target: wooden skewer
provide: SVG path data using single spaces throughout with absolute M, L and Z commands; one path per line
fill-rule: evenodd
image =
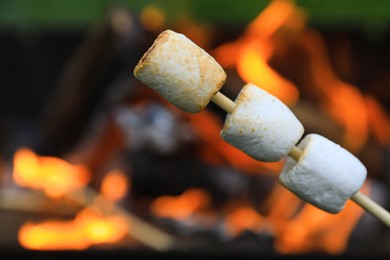
M 352 196 L 351 199 L 353 201 L 369 213 L 380 220 L 386 225 L 390 228 L 390 213 L 368 197 L 360 192 L 358 192 Z M 215 96 L 210 100 L 228 113 L 232 113 L 236 105 L 235 102 L 230 99 L 220 92 L 217 92 Z M 298 162 L 302 154 L 302 150 L 298 147 L 294 146 L 292 150 L 290 151 L 288 155 Z
M 210 100 L 221 108 L 228 113 L 232 113 L 235 107 L 236 107 L 236 103 L 226 96 L 220 92 L 218 92 L 213 96 L 214 97 Z
M 369 213 L 380 220 L 386 225 L 390 228 L 390 213 L 387 211 L 382 207 L 365 195 L 362 193 L 358 192 L 352 196 L 351 200 L 360 206 L 364 209 Z

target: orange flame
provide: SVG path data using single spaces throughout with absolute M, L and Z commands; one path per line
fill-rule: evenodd
M 90 177 L 90 173 L 86 166 L 82 165 L 73 165 L 59 158 L 48 156 L 40 156 L 34 153 L 31 149 L 25 148 L 20 148 L 14 155 L 13 179 L 15 183 L 23 187 L 26 187 L 41 190 L 50 197 L 57 198 L 71 191 L 85 187 L 88 182 Z
M 276 233 L 277 233 L 285 227 L 290 219 L 293 219 L 296 214 L 300 209 L 304 202 L 296 197 L 297 196 L 278 183 L 277 182 L 272 191 L 265 204 L 268 212 L 266 216 Z
M 308 53 L 310 68 L 309 74 L 313 76 L 315 90 L 322 101 L 322 105 L 331 116 L 345 127 L 344 141 L 340 144 L 353 152 L 357 152 L 366 143 L 368 136 L 368 114 L 363 96 L 355 86 L 344 82 L 339 78 L 331 67 L 331 63 L 326 53 L 327 53 L 324 40 L 318 32 L 307 30 L 300 42 L 302 46 Z
M 279 99 L 287 104 L 294 104 L 298 98 L 298 91 L 294 84 L 281 76 L 267 64 L 264 52 L 268 51 L 265 46 L 259 46 L 258 42 L 252 41 L 242 47 L 240 57 L 237 63 L 237 70 L 239 74 L 244 81 L 253 83 L 273 95 L 279 98 Z
M 25 248 L 35 250 L 82 250 L 96 244 L 109 243 L 114 243 L 119 241 L 125 236 L 128 231 L 128 222 L 122 216 L 103 216 L 94 210 L 86 208 L 78 213 L 74 220 L 66 221 L 50 221 L 39 223 L 34 223 L 30 222 L 26 223 L 19 229 L 18 238 L 21 245 Z
M 263 218 L 256 210 L 252 208 L 247 206 L 243 206 L 233 211 L 226 217 L 226 221 L 227 231 L 231 236 L 236 236 L 246 230 L 250 230 L 255 232 L 259 232 L 263 228 L 264 224 Z
M 380 105 L 365 97 L 354 85 L 346 83 L 338 77 L 331 64 L 324 41 L 318 32 L 305 28 L 306 22 L 303 11 L 294 5 L 292 1 L 275 0 L 270 3 L 248 26 L 244 34 L 236 41 L 223 44 L 214 50 L 213 54 L 217 61 L 225 68 L 235 66 L 240 77 L 246 82 L 252 82 L 275 96 L 288 105 L 293 105 L 298 99 L 299 93 L 295 84 L 281 75 L 267 63 L 277 53 L 282 53 L 293 42 L 304 48 L 308 56 L 309 70 L 306 74 L 315 81 L 310 91 L 319 97 L 320 104 L 334 120 L 344 126 L 345 132 L 340 144 L 352 152 L 359 152 L 368 139 L 370 127 L 379 142 L 386 145 L 390 142 L 390 131 L 386 131 L 390 122 L 389 117 Z
M 373 133 L 377 139 L 380 143 L 386 146 L 390 146 L 390 118 L 382 106 L 374 98 L 369 96 L 365 96 L 365 100 L 366 106 L 368 113 L 368 121 Z
M 283 77 L 267 63 L 275 50 L 275 45 L 272 38 L 280 29 L 286 28 L 291 31 L 299 31 L 303 26 L 303 17 L 300 11 L 289 1 L 277 0 L 279 1 L 272 1 L 255 20 L 251 22 L 243 36 L 234 43 L 227 43 L 220 46 L 214 50 L 213 54 L 216 59 L 223 67 L 227 67 L 235 65 L 240 76 L 244 81 L 253 83 L 275 96 L 288 105 L 292 105 L 297 101 L 299 94 L 297 87 L 291 82 Z
M 209 195 L 205 191 L 198 189 L 193 188 L 187 190 L 182 194 L 178 196 L 162 196 L 153 201 L 151 208 L 151 212 L 155 215 L 161 217 L 170 218 L 180 220 L 186 219 L 193 214 L 198 211 L 204 209 L 209 205 L 210 201 Z
M 113 201 L 117 201 L 121 199 L 127 194 L 129 187 L 130 184 L 128 179 L 126 175 L 123 171 L 117 170 L 113 170 L 109 172 L 108 172 L 102 181 L 100 191 L 101 191 L 101 195 L 107 199 Z
M 334 254 L 342 253 L 346 248 L 350 234 L 363 213 L 363 209 L 358 206 L 351 201 L 347 201 L 344 209 L 337 214 L 330 214 L 300 200 L 287 189 L 283 189 L 278 185 L 279 198 L 275 201 L 275 196 L 270 202 L 275 205 L 270 209 L 270 213 L 267 218 L 275 228 L 275 246 L 278 251 L 282 253 L 294 254 L 299 253 L 306 253 L 318 251 Z M 364 194 L 369 192 L 369 185 L 365 184 L 361 190 Z M 288 212 L 283 212 L 284 208 Z

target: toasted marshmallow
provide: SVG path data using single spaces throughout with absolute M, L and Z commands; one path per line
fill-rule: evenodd
M 287 106 L 275 97 L 251 83 L 247 83 L 243 88 L 236 99 L 236 106 L 232 113 L 227 116 L 221 134 L 222 138 L 227 142 L 246 153 L 250 156 L 258 160 L 268 162 L 279 161 L 282 157 L 286 156 L 289 152 L 301 138 L 304 132 L 304 127 Z
M 159 93 L 166 99 L 174 105 L 184 111 L 194 113 L 203 110 L 214 96 L 224 84 L 226 79 L 226 74 L 219 64 L 207 53 L 184 35 L 170 30 L 165 30 L 156 39 L 153 44 L 140 60 L 134 70 L 135 77 Z
M 309 134 L 301 140 L 298 146 L 303 152 L 298 162 L 290 158 L 286 162 L 279 177 L 279 182 L 303 200 L 325 211 L 332 213 L 336 213 L 344 208 L 346 200 L 353 196 L 362 186 L 367 175 L 367 171 L 364 165 L 351 153 L 339 145 L 320 135 L 314 134 Z

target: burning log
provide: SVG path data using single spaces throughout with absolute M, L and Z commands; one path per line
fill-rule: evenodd
M 175 49 L 174 45 L 180 42 L 180 45 L 193 49 L 197 47 L 196 45 L 183 35 L 177 35 L 172 31 L 168 30 L 160 34 L 150 49 L 141 59 L 134 70 L 134 74 L 137 78 L 157 91 L 175 105 L 184 110 L 190 112 L 197 112 L 203 109 L 205 105 L 211 100 L 227 112 L 231 114 L 235 113 L 239 104 L 234 102 L 219 92 L 219 83 L 210 85 L 204 84 L 205 76 L 201 74 L 205 66 L 210 67 L 213 71 L 217 71 L 216 78 L 223 78 L 224 74 L 219 69 L 219 64 L 214 61 L 211 57 L 200 48 L 195 52 L 189 52 L 169 53 L 170 46 Z M 336 151 L 346 155 L 347 161 L 337 163 L 346 163 L 350 169 L 358 170 L 357 179 L 357 185 L 349 186 L 347 191 L 344 188 L 343 178 L 349 178 L 345 176 L 333 182 L 323 181 L 324 186 L 332 185 L 331 190 L 336 187 L 336 194 L 342 201 L 341 205 L 327 205 L 334 208 L 325 208 L 323 204 L 313 203 L 313 200 L 304 199 L 308 202 L 329 212 L 336 213 L 342 209 L 346 199 L 350 197 L 353 201 L 389 226 L 390 226 L 390 213 L 358 191 L 362 185 L 366 176 L 366 169 L 355 157 L 346 150 L 336 145 Z M 189 107 L 184 103 L 179 91 L 183 75 L 192 75 L 194 69 L 203 68 L 202 70 L 198 70 L 190 80 L 195 85 L 201 88 L 193 98 L 185 92 L 184 97 L 190 97 L 189 102 Z M 306 153 L 300 147 L 293 146 L 288 148 L 284 146 L 284 152 L 300 164 Z M 302 198 L 300 189 L 289 187 L 296 195 Z M 313 170 L 322 177 L 326 178 L 323 172 L 317 172 L 321 165 L 317 165 Z M 196 66 L 179 66 L 184 63 L 191 61 L 196 62 Z M 316 199 L 322 196 L 318 192 L 311 195 L 311 199 Z M 322 178 L 317 178 L 315 181 L 321 182 Z M 187 57 L 181 57 L 181 53 L 189 56 Z M 173 40 L 171 42 L 168 36 L 172 36 Z M 343 192 L 347 192 L 344 196 L 340 196 Z M 333 203 L 333 197 L 328 202 Z M 269 147 L 262 147 L 262 149 L 269 149 Z M 214 93 L 214 96 L 210 96 L 209 93 Z M 204 62 L 205 59 L 212 62 Z M 342 172 L 343 175 L 350 173 Z M 197 55 L 195 60 L 193 55 Z M 162 59 L 165 63 L 160 63 Z M 185 70 L 190 68 L 190 72 Z M 328 139 L 326 143 L 331 143 Z M 252 127 L 248 125 L 244 127 Z
M 23 187 L 37 189 L 42 191 L 49 197 L 55 199 L 65 199 L 82 208 L 95 207 L 101 212 L 100 216 L 91 217 L 92 220 L 102 224 L 104 229 L 108 229 L 113 231 L 114 238 L 107 236 L 107 242 L 116 241 L 124 234 L 128 235 L 157 251 L 165 251 L 171 248 L 175 242 L 174 238 L 143 220 L 141 218 L 116 204 L 115 202 L 125 194 L 126 184 L 125 175 L 120 171 L 110 171 L 102 182 L 100 193 L 87 186 L 90 178 L 88 168 L 84 165 L 74 165 L 62 159 L 50 156 L 39 156 L 29 149 L 23 148 L 16 152 L 14 160 L 13 177 L 15 182 Z M 22 244 L 28 248 L 43 249 L 62 249 L 63 238 L 57 234 L 63 230 L 68 236 L 76 236 L 77 239 L 83 240 L 86 244 L 80 243 L 68 245 L 75 249 L 80 249 L 85 248 L 98 241 L 103 242 L 103 237 L 91 237 L 91 230 L 86 230 L 82 223 L 89 223 L 83 221 L 83 217 L 81 217 L 81 225 L 76 217 L 75 221 L 69 222 L 65 222 L 34 225 L 30 224 L 22 228 L 21 234 Z M 44 243 L 34 244 L 34 241 L 30 241 L 32 236 L 53 236 L 57 233 L 56 239 L 52 245 L 49 240 L 40 241 Z M 23 203 L 35 203 L 37 202 L 31 198 Z M 60 226 L 60 231 L 52 229 L 56 226 Z M 96 229 L 99 225 L 94 226 L 90 229 Z M 112 185 L 116 185 L 114 192 Z M 40 225 L 44 229 L 40 231 Z M 79 231 L 82 231 L 81 237 Z M 116 184 L 120 181 L 120 185 Z M 21 208 L 25 207 L 21 204 Z M 116 220 L 119 220 L 119 225 Z M 43 203 L 36 203 L 39 205 Z

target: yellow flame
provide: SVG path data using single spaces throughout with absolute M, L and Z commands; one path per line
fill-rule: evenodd
M 73 190 L 85 187 L 88 182 L 90 177 L 90 173 L 87 167 L 83 165 L 74 165 L 69 163 L 62 159 L 50 156 L 40 156 L 36 154 L 29 148 L 21 148 L 15 152 L 13 163 L 13 179 L 15 183 L 21 186 L 41 190 L 51 197 L 59 197 Z
M 292 105 L 299 99 L 299 93 L 297 87 L 290 81 L 282 76 L 273 68 L 268 63 L 275 50 L 275 42 L 273 38 L 277 32 L 283 29 L 289 30 L 289 35 L 294 34 L 302 29 L 304 24 L 304 18 L 299 9 L 294 6 L 291 1 L 276 0 L 270 3 L 249 25 L 244 35 L 234 42 L 223 44 L 214 50 L 213 54 L 218 62 L 224 67 L 229 67 L 236 64 L 238 73 L 245 82 L 250 82 L 264 89 L 271 94 L 275 96 L 288 105 Z
M 254 41 L 253 42 L 246 44 L 241 50 L 240 56 L 237 62 L 237 70 L 244 81 L 253 83 L 254 84 L 268 92 L 272 95 L 278 97 L 282 101 L 288 104 L 294 103 L 299 98 L 299 93 L 294 84 L 282 77 L 273 69 L 269 66 L 265 57 L 267 50 L 265 46 L 261 46 L 258 42 Z
M 35 250 L 83 250 L 95 244 L 110 243 L 115 243 L 122 239 L 128 231 L 128 223 L 123 217 L 117 216 L 103 216 L 92 210 L 86 208 L 78 213 L 74 220 L 66 221 L 48 221 L 40 223 L 36 223 L 30 222 L 23 224 L 18 233 L 19 243 L 25 248 Z

